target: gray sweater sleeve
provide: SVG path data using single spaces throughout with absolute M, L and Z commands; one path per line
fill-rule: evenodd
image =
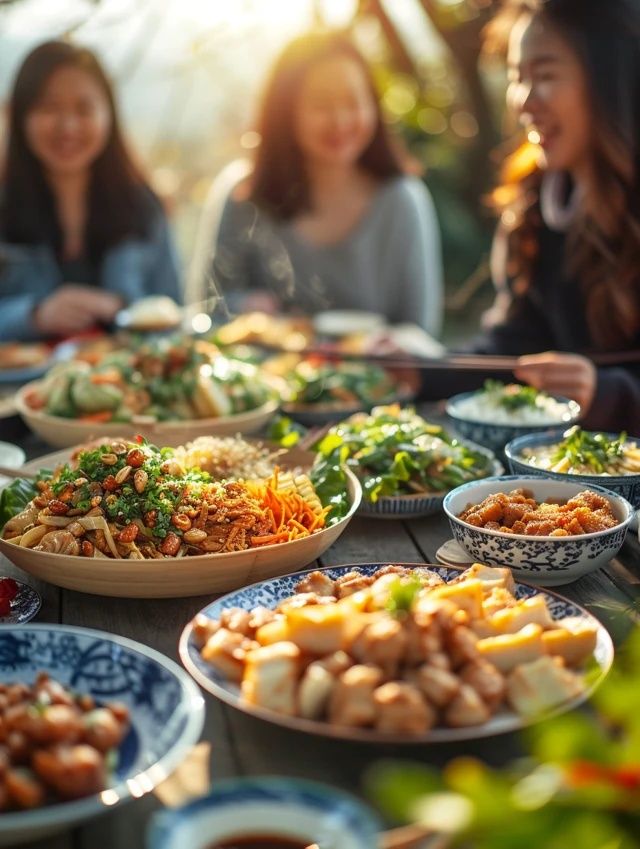
M 393 322 L 411 322 L 419 325 L 432 335 L 437 336 L 441 329 L 443 313 L 443 274 L 439 225 L 431 195 L 424 183 L 417 178 L 406 178 L 402 181 L 396 204 L 395 214 L 404 231 L 401 243 L 404 247 L 403 255 L 399 257 L 399 271 L 397 312 L 391 317 Z

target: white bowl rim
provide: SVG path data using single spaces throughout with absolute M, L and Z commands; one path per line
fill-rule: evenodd
M 225 416 L 164 421 L 141 421 L 115 422 L 111 421 L 102 423 L 85 422 L 77 418 L 58 416 L 31 408 L 26 402 L 24 397 L 27 392 L 36 388 L 40 385 L 41 381 L 37 380 L 26 384 L 18 389 L 15 396 L 15 402 L 17 410 L 22 417 L 34 417 L 44 425 L 48 424 L 73 427 L 84 426 L 95 430 L 106 427 L 134 428 L 138 426 L 154 433 L 162 434 L 162 432 L 182 427 L 189 428 L 200 426 L 204 428 L 213 427 L 222 423 L 231 425 L 241 423 L 246 419 L 274 413 L 280 405 L 280 398 L 270 398 L 258 407 Z
M 229 804 L 242 804 L 242 800 L 235 801 L 234 796 L 242 797 L 245 792 L 254 790 L 270 792 L 281 798 L 272 799 L 276 807 L 283 803 L 309 809 L 301 794 L 311 795 L 326 805 L 328 811 L 337 801 L 348 808 L 351 814 L 355 814 L 360 832 L 359 837 L 377 838 L 383 824 L 376 812 L 362 801 L 349 792 L 318 781 L 271 774 L 225 779 L 215 784 L 211 791 L 176 808 L 158 811 L 152 816 L 148 829 L 149 849 L 170 849 L 172 828 L 183 818 L 213 808 L 224 807 Z
M 266 546 L 258 546 L 244 550 L 219 553 L 215 552 L 189 556 L 188 563 L 217 563 L 227 559 L 237 558 L 239 554 L 245 554 L 251 551 L 257 552 L 264 548 L 270 551 L 278 551 L 284 546 L 300 545 L 324 532 L 341 526 L 351 519 L 360 505 L 362 498 L 362 487 L 360 482 L 350 469 L 343 467 L 347 476 L 347 480 L 353 491 L 353 497 L 348 512 L 334 524 L 323 527 L 316 532 L 307 536 Z M 150 571 L 155 571 L 152 567 L 160 562 L 168 566 L 181 564 L 185 561 L 185 557 L 165 557 L 162 561 L 152 558 L 137 560 L 126 558 L 107 558 L 107 564 L 130 565 L 135 563 L 137 568 L 143 571 L 146 567 Z M 91 563 L 93 558 L 66 554 L 61 556 L 73 562 Z M 10 540 L 6 540 L 0 535 L 0 552 L 4 546 L 14 545 Z M 32 556 L 45 555 L 49 556 L 52 552 L 42 552 L 31 550 Z M 4 554 L 10 559 L 5 549 Z M 6 487 L 2 486 L 0 492 Z
M 107 805 L 100 798 L 102 792 L 79 800 L 57 803 L 30 810 L 2 814 L 0 818 L 0 838 L 5 831 L 33 830 L 76 822 L 113 808 L 132 797 L 129 783 L 137 780 L 142 789 L 141 795 L 145 795 L 171 774 L 184 759 L 189 750 L 199 739 L 205 720 L 204 699 L 199 688 L 185 670 L 169 657 L 146 645 L 132 639 L 100 630 L 58 623 L 26 623 L 19 628 L 25 630 L 70 632 L 82 636 L 111 641 L 144 655 L 170 671 L 178 681 L 185 695 L 185 727 L 179 739 L 173 742 L 171 749 L 154 764 L 107 789 L 119 795 L 117 800 Z M 16 629 L 14 625 L 0 625 L 0 632 Z
M 558 436 L 547 433 L 529 433 L 514 438 L 505 445 L 504 452 L 507 459 L 537 470 L 543 475 L 551 477 L 556 476 L 560 479 L 572 482 L 577 482 L 581 479 L 597 478 L 603 482 L 603 488 L 607 488 L 604 484 L 614 483 L 618 484 L 634 482 L 636 478 L 640 479 L 640 472 L 623 475 L 601 475 L 595 472 L 591 473 L 561 472 L 532 465 L 515 452 L 531 442 L 535 445 L 542 445 L 558 441 Z M 619 433 L 615 434 L 603 431 L 586 431 L 590 434 L 602 434 L 607 437 L 619 437 Z M 624 445 L 632 441 L 640 446 L 640 437 L 627 436 Z
M 459 414 L 455 409 L 456 405 L 463 400 L 482 393 L 483 389 L 479 389 L 453 395 L 446 401 L 445 412 L 453 419 L 480 426 L 496 427 L 517 429 L 528 428 L 543 428 L 568 427 L 580 417 L 582 411 L 579 403 L 565 396 L 548 393 L 551 398 L 560 403 L 566 404 L 571 412 L 571 418 L 564 420 L 536 423 L 500 422 L 472 419 Z
M 617 503 L 626 511 L 626 516 L 614 527 L 590 533 L 565 536 L 510 534 L 473 525 L 462 520 L 451 511 L 447 502 L 464 489 L 469 488 L 486 483 L 516 481 L 530 481 L 540 485 L 575 484 L 579 486 L 579 482 L 569 481 L 560 481 L 539 475 L 506 475 L 485 478 L 463 484 L 448 493 L 443 502 L 443 509 L 449 519 L 462 526 L 492 536 L 503 539 L 517 541 L 543 541 L 559 543 L 563 543 L 594 539 L 600 536 L 610 534 L 624 527 L 628 527 L 635 517 L 636 511 L 627 499 L 603 487 L 593 484 L 582 486 L 581 489 L 588 489 L 604 496 L 609 500 Z

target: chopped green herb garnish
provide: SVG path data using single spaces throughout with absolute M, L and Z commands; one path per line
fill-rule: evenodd
M 571 466 L 582 466 L 587 467 L 598 473 L 603 473 L 612 462 L 624 454 L 627 437 L 626 432 L 622 432 L 615 439 L 611 439 L 604 433 L 593 433 L 582 430 L 580 426 L 576 425 L 568 430 L 563 434 L 564 438 L 557 446 L 551 457 L 551 461 L 554 465 L 566 459 L 570 462 Z
M 538 404 L 538 399 L 547 395 L 532 387 L 518 384 L 505 384 L 499 381 L 491 380 L 486 380 L 483 387 L 486 394 L 490 395 L 493 401 L 499 406 L 511 411 L 523 408 L 535 408 Z
M 420 580 L 417 576 L 413 575 L 407 579 L 397 578 L 390 586 L 390 591 L 386 606 L 388 612 L 397 617 L 401 617 L 407 614 L 411 611 L 416 598 L 423 586 Z

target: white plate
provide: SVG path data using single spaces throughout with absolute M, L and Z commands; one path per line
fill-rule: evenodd
M 384 734 L 370 729 L 357 729 L 332 725 L 325 722 L 286 716 L 273 711 L 251 705 L 241 700 L 238 686 L 227 679 L 202 659 L 192 637 L 192 626 L 189 622 L 181 635 L 179 649 L 182 662 L 198 683 L 207 691 L 228 704 L 244 712 L 281 726 L 322 736 L 377 744 L 382 743 L 409 744 L 451 742 L 482 738 L 518 730 L 533 722 L 505 709 L 499 711 L 485 724 L 461 728 L 438 727 L 421 736 L 403 736 Z M 546 714 L 544 718 L 571 710 L 585 701 L 605 677 L 613 662 L 614 648 L 607 630 L 585 609 L 556 593 L 533 587 L 527 584 L 516 583 L 516 598 L 525 598 L 540 593 L 545 596 L 551 614 L 554 619 L 577 615 L 597 627 L 597 644 L 594 654 L 599 674 L 591 676 L 580 697 L 565 702 Z M 261 605 L 272 609 L 279 603 L 294 593 L 296 586 L 306 572 L 281 577 L 255 584 L 217 599 L 202 610 L 201 614 L 216 620 L 224 609 L 238 607 L 248 610 Z M 347 564 L 321 570 L 334 579 L 354 569 L 370 574 L 389 563 Z M 458 569 L 421 563 L 400 563 L 411 568 L 427 566 L 447 580 L 461 574 Z
M 0 442 L 0 464 L 10 468 L 19 468 L 24 463 L 26 456 L 22 448 L 12 443 L 4 442 Z
M 386 320 L 383 315 L 373 312 L 353 310 L 329 310 L 317 314 L 313 319 L 313 327 L 317 333 L 324 336 L 339 337 L 357 333 L 367 333 L 378 330 L 386 325 Z
M 32 365 L 18 368 L 4 369 L 0 368 L 0 384 L 4 383 L 9 384 L 13 383 L 20 384 L 37 379 L 42 376 L 53 366 L 57 363 L 71 358 L 75 352 L 77 345 L 71 342 L 66 342 L 59 344 L 50 351 L 49 355 L 46 359 Z

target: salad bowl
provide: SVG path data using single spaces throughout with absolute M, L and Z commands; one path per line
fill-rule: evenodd
M 424 517 L 440 511 L 444 494 L 463 482 L 502 473 L 503 469 L 491 451 L 468 440 L 454 438 L 440 426 L 426 421 L 412 409 L 393 404 L 373 408 L 370 414 L 358 413 L 334 425 L 315 446 L 318 458 L 344 462 L 360 480 L 364 492 L 359 514 L 378 518 L 401 519 Z
M 512 397 L 523 395 L 523 403 L 519 406 L 509 406 L 509 402 L 518 405 L 519 401 L 507 402 L 507 406 L 502 406 L 502 400 L 510 386 L 499 385 L 496 389 L 490 384 L 489 388 L 458 394 L 447 400 L 446 411 L 458 432 L 463 436 L 498 453 L 502 452 L 506 444 L 517 437 L 533 433 L 560 433 L 580 418 L 581 408 L 576 402 L 561 396 L 552 396 L 537 392 L 531 387 L 518 387 Z
M 279 401 L 273 397 L 257 408 L 236 414 L 216 417 L 178 421 L 150 421 L 143 416 L 131 421 L 97 423 L 51 415 L 29 405 L 26 400 L 41 384 L 36 381 L 25 385 L 17 392 L 15 400 L 17 411 L 31 430 L 53 447 L 70 447 L 97 437 L 105 436 L 133 438 L 137 435 L 142 435 L 151 441 L 165 445 L 176 446 L 192 440 L 203 434 L 223 436 L 240 433 L 249 434 L 259 431 L 268 423 L 278 409 Z
M 265 371 L 276 374 L 282 381 L 284 386 L 282 412 L 303 426 L 317 426 L 340 420 L 360 411 L 370 411 L 375 405 L 395 403 L 407 403 L 415 397 L 415 386 L 408 379 L 398 380 L 392 372 L 380 365 L 354 361 L 328 359 L 318 355 L 301 358 L 291 353 L 268 361 L 264 365 Z
M 543 467 L 532 461 L 536 454 L 564 443 L 561 436 L 545 434 L 530 434 L 510 441 L 505 447 L 505 454 L 512 474 L 538 475 L 555 480 L 576 482 L 586 487 L 600 486 L 627 499 L 636 510 L 640 509 L 640 470 L 621 474 L 608 470 L 605 459 L 601 471 L 596 473 L 595 469 L 586 467 L 584 472 L 562 472 Z M 592 439 L 601 435 L 610 445 L 619 442 L 621 434 L 596 434 L 583 432 L 586 437 Z M 640 440 L 631 438 L 623 445 L 636 445 Z M 563 437 L 569 437 L 566 432 Z
M 282 403 L 281 408 L 284 414 L 305 427 L 323 426 L 340 420 L 361 411 L 369 412 L 380 401 L 376 401 L 364 399 L 360 402 L 346 403 L 300 403 L 289 401 Z M 415 392 L 409 384 L 401 384 L 396 387 L 395 391 L 385 398 L 384 402 L 404 404 L 411 402 L 415 397 Z
M 409 519 L 422 518 L 438 514 L 441 510 L 444 498 L 449 490 L 445 490 L 438 492 L 407 494 L 392 496 L 380 496 L 375 502 L 362 499 L 358 515 L 388 519 Z M 501 475 L 505 470 L 492 451 L 478 444 L 466 439 L 459 439 L 458 442 L 470 450 L 486 458 L 488 476 Z

